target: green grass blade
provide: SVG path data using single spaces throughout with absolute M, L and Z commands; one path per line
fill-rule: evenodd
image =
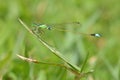
M 81 74 L 84 69 L 88 59 L 89 54 L 88 52 L 84 62 L 80 71 Z
M 34 33 L 33 32 L 31 29 L 29 29 L 27 25 L 20 19 L 18 19 L 21 24 L 32 34 L 36 37 L 37 37 L 38 40 L 45 46 L 52 52 L 53 52 L 54 56 L 55 55 L 66 63 L 74 70 L 78 72 L 81 70 L 76 66 L 70 63 L 60 52 L 53 47 L 52 47 L 43 40 L 42 40 L 40 36 L 39 36 Z

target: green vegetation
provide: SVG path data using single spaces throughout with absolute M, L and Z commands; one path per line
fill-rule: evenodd
M 83 76 L 83 78 L 80 78 L 82 80 L 120 80 L 120 61 L 119 57 L 120 53 L 119 49 L 120 47 L 120 42 L 119 44 L 120 38 L 119 36 L 120 32 L 120 11 L 119 6 L 120 0 L 103 0 L 99 1 L 93 0 L 86 1 L 80 0 L 36 0 L 0 0 L 0 80 L 75 80 L 73 79 L 79 80 L 79 76 L 80 77 Z M 74 30 L 75 25 L 65 25 L 65 29 L 72 31 L 83 33 L 81 34 L 76 34 L 68 31 L 46 30 L 43 29 L 41 36 L 39 36 L 35 33 L 32 32 L 33 28 L 32 24 L 34 23 L 51 24 L 60 23 L 75 22 L 78 21 L 81 23 L 81 26 Z M 84 35 L 83 34 L 91 34 L 92 33 L 99 33 L 102 35 L 100 38 Z M 29 29 L 25 29 L 25 25 L 20 23 L 19 18 L 26 24 Z M 89 52 L 89 57 L 88 55 Z

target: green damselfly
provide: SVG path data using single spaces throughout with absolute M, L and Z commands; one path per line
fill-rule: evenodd
M 31 26 L 34 26 L 33 32 L 36 34 L 42 34 L 43 33 L 43 29 L 50 30 L 54 30 L 63 31 L 72 32 L 78 34 L 91 36 L 95 37 L 99 37 L 97 38 L 101 37 L 101 34 L 97 33 L 93 33 L 89 34 L 82 33 L 71 31 L 66 29 L 65 25 L 71 25 L 75 27 L 76 25 L 79 26 L 81 25 L 80 22 L 70 22 L 72 23 L 68 23 L 54 24 L 37 24 L 35 23 Z

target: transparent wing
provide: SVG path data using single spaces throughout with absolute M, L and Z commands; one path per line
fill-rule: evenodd
M 65 23 L 59 24 L 49 25 L 49 29 L 47 30 L 52 30 L 63 31 L 70 32 L 80 35 L 84 35 L 88 36 L 99 37 L 97 38 L 101 37 L 101 34 L 97 33 L 94 33 L 88 34 L 75 31 L 78 30 L 81 26 L 80 22 L 73 22 L 71 23 Z M 65 27 L 72 27 L 73 30 L 67 30 L 69 29 Z
M 47 25 L 46 23 L 47 27 L 46 29 L 49 30 L 54 30 L 61 31 L 70 32 L 80 35 L 84 35 L 97 37 L 101 37 L 101 35 L 97 33 L 86 34 L 84 33 L 77 32 L 74 30 L 78 30 L 81 26 L 80 22 L 70 22 L 68 23 L 64 23 L 56 24 L 52 24 L 48 25 L 50 24 Z M 35 26 L 34 32 L 38 34 L 40 34 L 44 33 L 42 29 L 40 27 L 36 27 L 42 24 L 34 24 Z M 72 30 L 68 30 L 67 26 L 68 27 L 72 27 Z
M 79 22 L 66 22 L 68 23 L 64 23 L 54 24 L 50 24 L 49 27 L 52 27 L 54 29 L 55 28 L 64 29 L 68 26 L 75 27 L 80 27 L 81 25 L 81 23 Z

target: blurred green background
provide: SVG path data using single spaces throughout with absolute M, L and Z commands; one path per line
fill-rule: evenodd
M 0 0 L 0 80 L 72 80 L 74 79 L 74 75 L 70 72 L 61 67 L 49 65 L 29 63 L 22 60 L 17 57 L 16 54 L 20 54 L 27 57 L 31 57 L 38 60 L 48 62 L 58 63 L 62 63 L 63 62 L 54 55 L 35 38 L 19 23 L 18 18 L 20 18 L 27 24 L 31 27 L 31 24 L 35 22 L 40 23 L 62 23 L 67 22 L 80 21 L 82 25 L 82 26 L 78 27 L 77 31 L 80 32 L 89 34 L 90 33 L 98 33 L 102 34 L 102 38 L 97 38 L 80 35 L 77 35 L 72 33 L 66 32 L 50 31 L 46 31 L 46 33 L 42 35 L 43 39 L 48 43 L 53 46 L 54 46 L 63 53 L 64 56 L 72 63 L 76 65 L 81 67 L 85 59 L 86 54 L 89 52 L 89 56 L 87 64 L 84 71 L 88 71 L 92 69 L 94 70 L 94 72 L 83 79 L 84 80 L 120 80 L 120 57 L 119 59 L 120 53 L 120 35 L 119 37 L 120 31 L 120 1 L 118 0 L 63 0 Z M 66 27 L 71 30 L 74 28 L 70 27 Z

